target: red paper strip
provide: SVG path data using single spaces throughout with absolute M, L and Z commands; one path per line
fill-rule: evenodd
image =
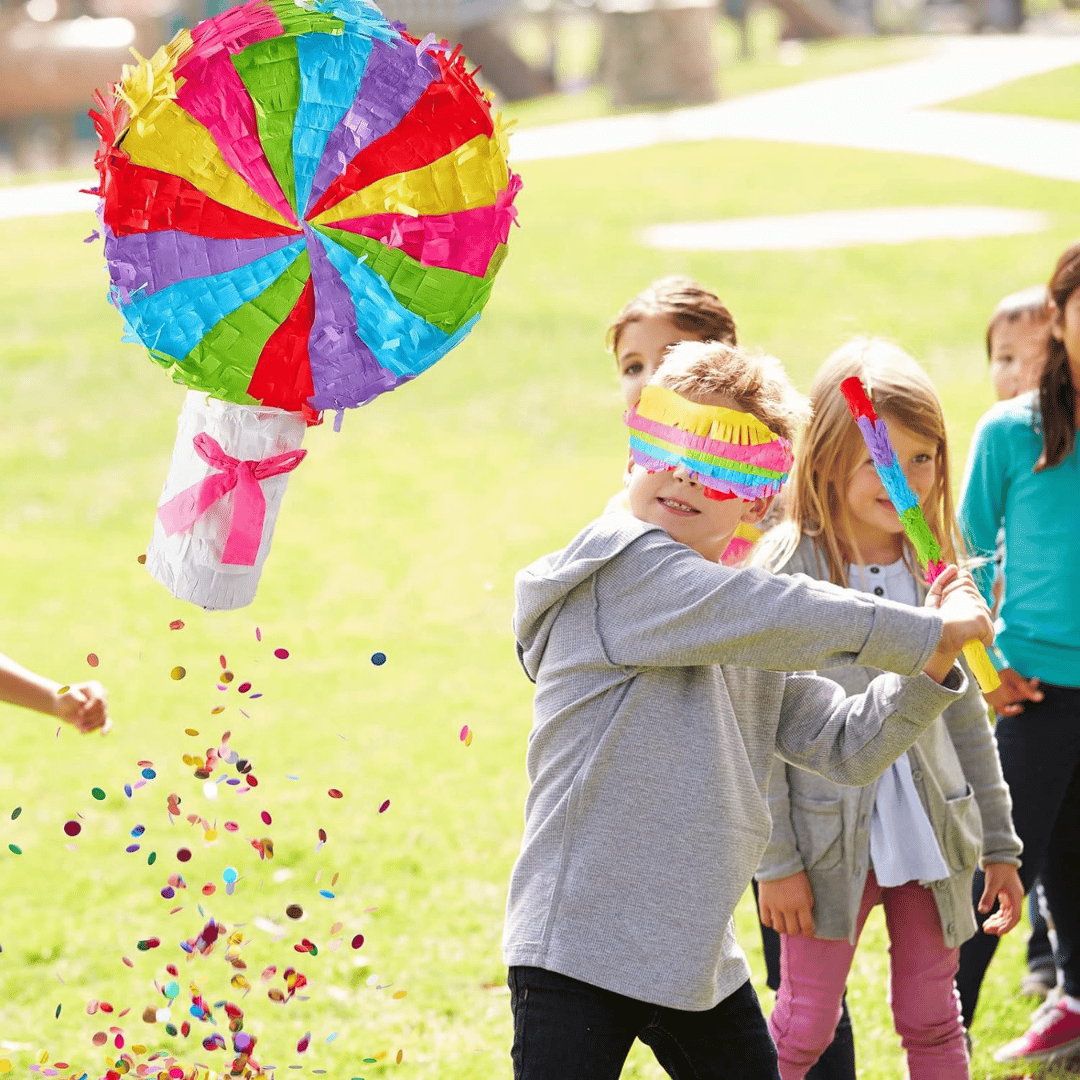
M 243 239 L 297 235 L 298 231 L 244 213 L 219 203 L 184 179 L 149 167 L 132 163 L 121 150 L 113 150 L 105 177 L 104 202 L 104 220 L 116 236 L 123 236 L 135 233 L 174 230 L 205 237 Z
M 347 197 L 381 179 L 428 165 L 480 134 L 493 135 L 493 124 L 485 100 L 476 98 L 468 85 L 457 80 L 455 72 L 445 71 L 445 57 L 436 56 L 443 69 L 443 79 L 432 83 L 394 129 L 365 148 L 329 186 L 307 216 L 311 219 Z
M 314 391 L 308 351 L 308 342 L 315 315 L 315 298 L 313 281 L 309 278 L 293 310 L 269 338 L 260 355 L 248 388 L 248 393 L 266 405 L 291 411 L 301 411 L 309 424 L 319 422 L 320 414 L 306 403 Z

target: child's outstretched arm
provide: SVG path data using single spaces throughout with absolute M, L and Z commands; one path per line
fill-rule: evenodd
M 939 683 L 943 683 L 966 642 L 975 639 L 987 646 L 992 645 L 994 636 L 993 622 L 988 608 L 970 574 L 950 564 L 936 579 L 927 594 L 926 606 L 937 609 L 943 620 L 943 628 L 937 648 L 924 667 L 925 673 Z
M 0 700 L 58 718 L 73 725 L 79 732 L 107 731 L 111 725 L 108 710 L 106 692 L 99 682 L 91 681 L 65 687 L 28 670 L 0 653 Z

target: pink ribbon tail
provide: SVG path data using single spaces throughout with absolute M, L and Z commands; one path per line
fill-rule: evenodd
M 178 494 L 158 508 L 158 517 L 167 536 L 188 530 L 215 503 L 235 488 L 231 520 L 222 557 L 222 564 L 251 566 L 255 563 L 262 536 L 266 506 L 265 496 L 260 485 L 262 480 L 289 472 L 296 468 L 306 455 L 306 450 L 298 449 L 256 460 L 241 460 L 227 455 L 213 437 L 204 432 L 194 437 L 193 444 L 197 455 L 216 471 Z

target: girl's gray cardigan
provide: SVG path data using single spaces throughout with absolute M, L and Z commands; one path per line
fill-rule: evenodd
M 909 751 L 913 779 L 951 875 L 930 885 L 936 901 L 947 947 L 956 947 L 976 932 L 971 895 L 971 876 L 977 863 L 1001 862 L 1019 865 L 1022 846 L 1011 823 L 1011 800 L 1001 772 L 994 736 L 979 687 L 970 676 L 968 691 L 931 724 Z M 855 940 L 856 919 L 869 867 L 870 824 L 878 782 L 862 787 L 845 787 L 774 758 L 767 791 L 773 832 L 756 876 L 759 881 L 782 879 L 805 869 L 814 895 L 813 918 L 817 938 Z M 829 580 L 825 564 L 811 539 L 804 536 L 797 550 L 781 571 Z M 869 668 L 847 665 L 818 671 L 841 685 L 848 694 L 862 693 L 879 671 Z

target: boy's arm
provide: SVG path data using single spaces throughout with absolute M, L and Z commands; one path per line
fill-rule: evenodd
M 810 670 L 851 663 L 912 675 L 921 671 L 936 649 L 942 633 L 942 617 L 931 610 L 896 604 L 799 575 L 780 577 L 758 569 L 733 569 L 710 562 L 658 530 L 649 530 L 629 544 L 597 574 L 596 626 L 610 662 L 624 666 L 698 666 L 717 663 L 775 671 Z
M 64 687 L 23 667 L 0 653 L 0 700 L 64 720 L 83 732 L 101 729 L 107 731 L 110 723 L 105 692 L 100 684 L 92 681 Z
M 777 739 L 777 754 L 792 764 L 817 773 L 843 785 L 863 786 L 873 781 L 914 742 L 944 708 L 961 697 L 968 684 L 960 668 L 955 667 L 941 686 L 925 675 L 905 680 L 889 673 L 876 677 L 863 694 L 847 697 L 841 687 L 830 679 L 810 674 L 791 674 L 786 680 Z

